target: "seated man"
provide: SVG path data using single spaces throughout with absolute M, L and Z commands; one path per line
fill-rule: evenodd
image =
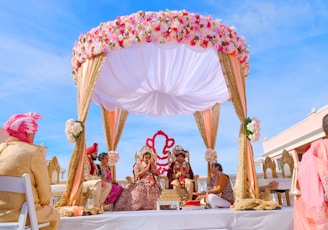
M 94 143 L 91 147 L 87 148 L 87 159 L 85 160 L 84 167 L 84 175 L 83 190 L 88 189 L 92 191 L 93 197 L 93 202 L 92 207 L 88 207 L 95 213 L 93 214 L 97 214 L 103 213 L 103 207 L 102 207 L 111 189 L 111 184 L 106 181 L 104 177 L 102 180 L 100 176 L 98 176 L 98 169 L 95 162 L 93 162 L 97 159 L 98 151 L 98 144 Z
M 194 177 L 192 169 L 189 163 L 185 160 L 186 154 L 187 152 L 179 145 L 178 145 L 174 147 L 173 152 L 176 158 L 174 162 L 171 163 L 168 170 L 167 176 L 169 180 L 169 187 L 171 190 L 173 186 L 173 188 L 179 195 L 181 198 L 181 188 L 185 188 L 187 193 L 187 198 L 188 200 L 192 200 L 193 193 L 194 189 L 194 186 L 193 181 Z
M 210 170 L 211 176 L 210 184 L 209 184 L 207 192 L 203 191 L 195 194 L 199 196 L 195 199 L 198 200 L 203 199 L 208 193 L 206 203 L 212 208 L 216 208 L 218 207 L 223 208 L 227 208 L 231 206 L 233 204 L 234 200 L 233 190 L 230 181 L 229 176 L 223 173 L 223 170 L 221 164 L 217 163 L 212 163 L 211 166 Z
M 35 205 L 38 223 L 48 222 L 51 224 L 43 229 L 47 230 L 58 229 L 60 222 L 60 216 L 57 210 L 50 206 L 50 181 L 48 176 L 46 160 L 46 147 L 34 145 L 34 137 L 38 129 L 38 121 L 42 116 L 34 112 L 30 112 L 25 114 L 18 114 L 11 116 L 9 120 L 4 123 L 4 128 L 10 136 L 6 142 L 0 145 L 0 176 L 10 176 L 21 177 L 24 173 L 28 173 L 31 179 L 31 184 Z M 25 195 L 9 192 L 0 192 L 0 222 L 9 222 L 18 221 L 22 205 L 26 200 Z

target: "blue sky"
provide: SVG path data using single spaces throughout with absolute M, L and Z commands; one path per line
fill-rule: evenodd
M 64 132 L 66 119 L 77 118 L 76 101 L 76 88 L 72 78 L 70 61 L 73 47 L 80 34 L 84 34 L 101 23 L 110 21 L 121 15 L 128 15 L 138 11 L 183 10 L 221 19 L 224 24 L 236 27 L 237 33 L 245 37 L 250 50 L 251 70 L 246 82 L 247 92 L 248 116 L 261 119 L 261 140 L 253 144 L 255 158 L 263 154 L 262 143 L 264 137 L 273 137 L 285 129 L 304 119 L 313 107 L 320 108 L 327 105 L 328 91 L 327 69 L 328 63 L 328 2 L 324 0 L 265 0 L 225 1 L 221 0 L 183 1 L 164 0 L 152 1 L 141 0 L 137 1 L 111 1 L 107 0 L 87 1 L 59 0 L 55 1 L 23 0 L 3 1 L 0 11 L 0 127 L 12 114 L 33 111 L 40 113 L 43 117 L 34 143 L 47 145 L 47 160 L 56 155 L 62 167 L 67 169 L 74 145 L 68 142 Z M 158 130 L 162 130 L 175 139 L 176 143 L 190 150 L 192 167 L 196 174 L 206 175 L 206 163 L 204 159 L 205 147 L 192 115 L 186 115 L 163 117 L 153 117 L 146 115 L 129 115 L 126 126 L 117 149 L 121 157 L 117 167 L 117 177 L 122 178 L 131 175 L 134 155 L 145 143 L 146 138 L 152 137 Z M 216 149 L 225 172 L 236 173 L 238 165 L 238 143 L 239 122 L 231 103 L 222 104 Z M 87 146 L 98 141 L 100 151 L 106 151 L 100 108 L 92 103 L 86 123 Z

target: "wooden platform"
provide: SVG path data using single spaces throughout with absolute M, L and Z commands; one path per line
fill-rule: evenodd
M 116 212 L 106 212 L 102 214 L 92 216 L 72 217 L 62 217 L 59 229 L 62 230 L 72 229 L 85 230 L 90 229 L 105 230 L 127 230 L 131 229 L 150 230 L 163 229 L 167 230 L 190 229 L 214 229 L 245 230 L 274 230 L 278 229 L 289 230 L 293 230 L 293 207 L 284 207 L 280 210 L 248 211 L 233 211 L 229 209 L 215 209 L 193 210 L 167 210 Z

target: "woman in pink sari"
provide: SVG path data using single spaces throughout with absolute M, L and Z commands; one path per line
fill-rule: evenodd
M 117 201 L 121 194 L 123 190 L 123 188 L 116 183 L 116 182 L 112 180 L 112 176 L 109 168 L 108 167 L 108 154 L 104 152 L 99 154 L 98 159 L 100 162 L 100 164 L 96 166 L 98 166 L 99 176 L 104 180 L 112 185 L 108 195 L 104 203 L 104 209 L 105 211 L 109 211 L 113 210 L 114 206 L 114 203 Z
M 325 134 L 323 138 L 313 142 L 308 150 L 304 154 L 299 169 L 297 177 L 301 195 L 297 199 L 294 204 L 294 229 L 297 230 L 328 229 L 328 156 L 328 114 L 324 116 L 322 123 L 322 127 Z

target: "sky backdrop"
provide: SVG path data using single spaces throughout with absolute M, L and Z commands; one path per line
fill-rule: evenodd
M 118 1 L 106 0 L 87 1 L 63 0 L 52 1 L 26 0 L 13 0 L 1 2 L 0 15 L 0 126 L 13 114 L 34 111 L 40 113 L 43 118 L 39 123 L 39 129 L 34 143 L 47 145 L 47 160 L 56 155 L 61 166 L 67 169 L 74 145 L 68 142 L 64 131 L 66 120 L 70 118 L 77 119 L 76 99 L 77 91 L 71 75 L 71 65 L 72 49 L 79 36 L 98 26 L 102 22 L 112 21 L 119 16 L 128 15 L 138 11 L 183 10 L 219 19 L 227 26 L 234 26 L 238 34 L 244 36 L 249 47 L 251 70 L 246 82 L 248 117 L 258 117 L 261 121 L 261 139 L 253 144 L 255 159 L 263 153 L 262 142 L 265 137 L 272 137 L 291 126 L 306 118 L 312 108 L 320 108 L 327 105 L 328 93 L 328 0 L 232 0 L 228 1 L 218 0 L 187 1 L 167 0 L 152 1 L 148 0 L 129 1 L 125 0 Z M 191 164 L 195 174 L 206 175 L 207 165 L 204 156 L 206 149 L 198 130 L 193 115 L 185 115 L 161 117 L 153 117 L 146 115 L 134 115 L 130 114 L 117 149 L 121 157 L 116 170 L 118 179 L 132 174 L 134 155 L 145 143 L 146 138 L 152 137 L 158 130 L 162 130 L 191 153 Z M 226 103 L 221 105 L 221 111 L 216 149 L 225 172 L 235 174 L 238 167 L 238 144 L 239 122 L 231 103 Z M 107 151 L 104 136 L 100 107 L 92 103 L 86 122 L 87 147 L 94 142 L 99 142 L 99 152 Z

